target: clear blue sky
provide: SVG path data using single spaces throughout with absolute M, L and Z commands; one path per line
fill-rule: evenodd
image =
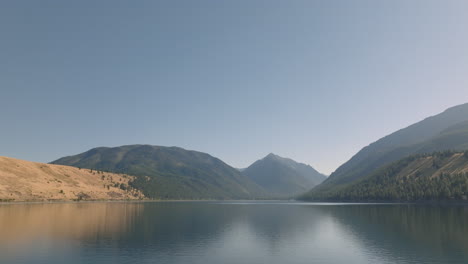
M 60 157 L 79 153 L 98 146 L 114 146 L 138 143 L 180 147 L 207 152 L 236 167 L 244 167 L 271 152 L 310 164 L 322 172 L 330 173 L 363 147 L 385 135 L 455 105 L 468 102 L 468 1 L 422 1 L 352 1 L 216 0 L 120 1 L 116 0 L 44 1 L 2 0 L 0 4 L 0 155 L 35 161 L 48 162 Z

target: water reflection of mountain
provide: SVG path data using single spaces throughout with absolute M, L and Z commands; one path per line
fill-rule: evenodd
M 77 240 L 101 237 L 107 235 L 114 235 L 126 233 L 130 227 L 139 216 L 142 211 L 143 205 L 140 203 L 61 203 L 59 204 L 13 204 L 0 206 L 0 245 L 5 244 L 19 244 L 33 240 L 37 237 L 50 236 L 59 239 L 73 239 Z
M 122 233 L 121 246 L 130 247 L 151 246 L 154 250 L 163 251 L 172 251 L 176 252 L 181 247 L 187 248 L 199 246 L 202 243 L 216 239 L 222 233 L 229 229 L 233 223 L 242 216 L 237 212 L 216 204 L 200 203 L 166 203 L 144 203 L 144 213 L 134 222 L 131 228 L 131 232 Z
M 216 240 L 225 233 L 246 227 L 251 234 L 269 243 L 278 243 L 283 239 L 287 240 L 295 236 L 301 236 L 305 230 L 310 230 L 315 225 L 324 220 L 324 216 L 314 209 L 298 206 L 271 204 L 264 204 L 260 205 L 250 204 L 183 203 L 147 203 L 144 208 L 144 212 L 134 223 L 134 229 L 128 234 L 124 234 L 127 243 L 131 243 L 135 245 L 150 243 L 154 245 L 161 242 L 161 246 L 167 247 L 169 243 L 171 248 L 176 244 L 181 243 L 185 246 L 192 245 L 194 241 L 207 240 Z
M 396 263 L 404 259 L 408 262 L 426 260 L 426 263 L 446 263 L 451 260 L 455 263 L 461 259 L 468 261 L 468 207 L 462 206 L 399 205 L 344 205 L 342 206 L 326 206 L 318 207 L 321 213 L 329 215 L 345 230 L 356 237 L 358 241 L 362 242 L 368 250 L 375 250 L 373 252 Z
M 317 208 L 298 205 L 294 205 L 286 204 L 267 204 L 260 206 L 250 205 L 243 209 L 243 213 L 246 223 L 249 227 L 250 232 L 252 232 L 259 241 L 267 244 L 272 252 L 274 251 L 284 243 L 288 243 L 307 234 L 312 234 L 318 231 L 321 225 L 328 220 L 326 215 L 320 213 Z

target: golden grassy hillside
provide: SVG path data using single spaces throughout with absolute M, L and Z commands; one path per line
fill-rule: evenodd
M 143 194 L 139 191 L 128 186 L 129 181 L 133 180 L 132 176 L 83 169 L 67 166 L 46 164 L 27 161 L 5 157 L 0 157 L 0 201 L 60 201 L 83 200 L 115 200 L 138 199 L 143 198 Z

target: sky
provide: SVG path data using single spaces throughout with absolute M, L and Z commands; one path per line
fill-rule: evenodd
M 2 0 L 0 7 L 0 155 L 41 162 L 48 162 L 64 156 L 77 154 L 98 146 L 117 146 L 131 144 L 146 144 L 181 147 L 208 153 L 235 167 L 243 168 L 271 152 L 311 165 L 319 171 L 329 174 L 365 146 L 382 137 L 452 106 L 468 102 L 468 1 L 395 0 L 391 1 L 333 0 L 314 1 L 288 0 L 208 0 L 126 1 L 112 0 L 48 1 Z

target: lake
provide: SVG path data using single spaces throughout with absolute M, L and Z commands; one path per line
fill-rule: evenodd
M 468 206 L 454 206 L 383 204 L 325 204 L 282 202 L 110 202 L 104 203 L 4 204 L 0 204 L 0 264 L 35 263 L 53 264 L 58 263 L 110 263 L 195 263 L 199 264 L 238 263 L 282 263 L 312 263 L 329 264 L 344 263 L 370 263 L 468 263 Z

